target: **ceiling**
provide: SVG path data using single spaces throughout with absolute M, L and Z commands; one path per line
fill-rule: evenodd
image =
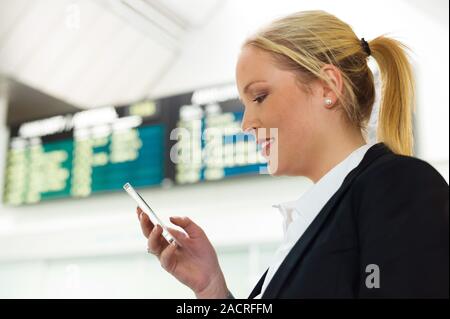
M 75 106 L 84 108 L 125 103 L 148 96 L 152 89 L 171 67 L 178 56 L 185 36 L 205 24 L 221 0 L 23 0 L 1 0 L 0 5 L 0 75 L 44 92 Z

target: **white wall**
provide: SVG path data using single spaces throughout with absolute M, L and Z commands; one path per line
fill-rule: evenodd
M 77 200 L 55 200 L 36 205 L 15 208 L 0 206 L 0 297 L 192 297 L 191 293 L 163 272 L 155 261 L 145 253 L 145 241 L 140 235 L 133 204 L 121 191 Z M 360 1 L 253 1 L 227 0 L 207 25 L 191 34 L 186 40 L 182 54 L 156 88 L 149 93 L 155 97 L 234 80 L 234 66 L 241 42 L 254 29 L 276 16 L 303 9 L 321 8 L 337 15 L 352 25 L 359 36 L 369 39 L 390 31 L 410 45 L 415 53 L 414 60 L 418 68 L 419 109 L 418 113 L 419 156 L 432 162 L 448 180 L 448 12 L 446 25 L 406 1 L 375 1 L 362 6 Z M 302 178 L 271 178 L 267 176 L 254 177 L 166 189 L 145 189 L 143 194 L 157 210 L 167 217 L 171 215 L 189 215 L 203 227 L 219 251 L 219 255 L 231 288 L 240 297 L 245 297 L 262 272 L 281 236 L 281 221 L 272 204 L 297 198 L 311 184 Z M 4 166 L 4 149 L 2 145 L 6 140 L 4 117 L 0 111 L 0 167 Z M 447 1 L 422 1 L 428 6 L 439 6 L 448 8 Z
M 9 134 L 7 129 L 5 125 L 7 113 L 7 105 L 8 101 L 7 92 L 6 82 L 0 77 L 0 194 L 3 194 L 3 190 L 4 184 L 3 186 L 4 172 L 5 166 L 3 165 L 5 157 L 5 153 L 7 146 L 7 142 Z

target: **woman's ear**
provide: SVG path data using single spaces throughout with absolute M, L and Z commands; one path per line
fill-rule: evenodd
M 321 83 L 323 87 L 323 103 L 326 108 L 332 108 L 336 105 L 343 88 L 343 79 L 342 74 L 339 68 L 331 64 L 326 64 L 321 68 L 321 73 L 326 80 L 322 80 Z

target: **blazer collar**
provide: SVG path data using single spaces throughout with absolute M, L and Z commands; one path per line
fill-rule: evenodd
M 333 195 L 320 212 L 308 228 L 296 243 L 280 266 L 263 294 L 262 298 L 276 298 L 289 275 L 300 261 L 310 245 L 319 232 L 323 224 L 332 211 L 334 206 L 345 193 L 356 177 L 362 173 L 371 163 L 381 156 L 392 153 L 388 147 L 383 143 L 379 143 L 372 146 L 367 152 L 358 166 L 347 175 L 338 191 Z M 248 298 L 253 298 L 260 293 L 267 271 L 266 271 Z
M 259 294 L 260 294 L 264 280 L 267 274 L 268 270 L 269 269 L 267 269 L 258 282 L 252 291 L 248 298 L 249 299 L 253 299 Z

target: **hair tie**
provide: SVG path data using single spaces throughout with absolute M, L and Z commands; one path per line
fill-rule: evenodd
M 371 55 L 371 50 L 369 46 L 369 44 L 363 37 L 361 40 L 361 45 L 366 54 L 369 56 Z

